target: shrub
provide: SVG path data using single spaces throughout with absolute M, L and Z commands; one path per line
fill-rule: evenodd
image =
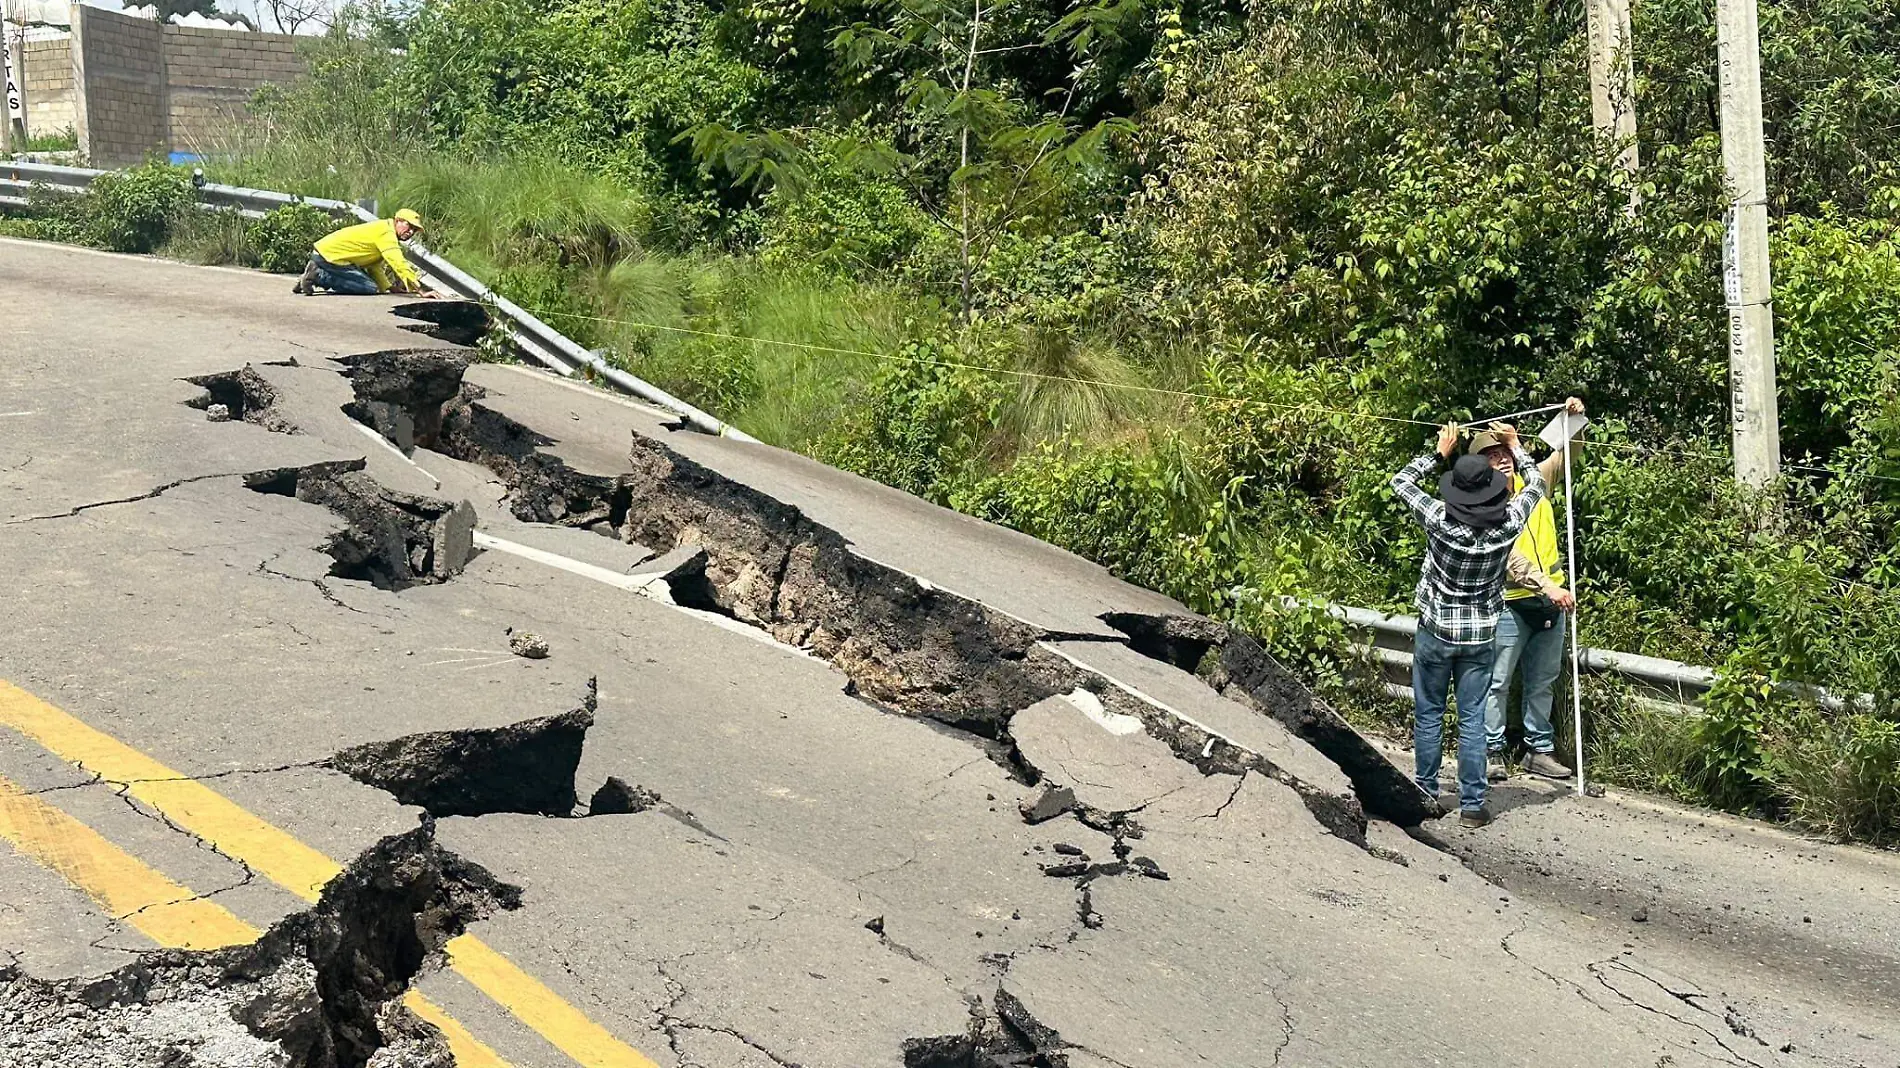
M 1769 795 L 1769 781 L 1764 750 L 1764 735 L 1772 717 L 1778 714 L 1782 699 L 1754 656 L 1746 650 L 1731 657 L 1704 698 L 1704 714 L 1694 722 L 1693 735 L 1698 747 L 1688 770 L 1699 796 L 1718 807 L 1745 812 L 1756 810 Z
M 194 204 L 194 193 L 188 173 L 154 160 L 138 167 L 102 175 L 93 182 L 80 207 L 85 238 L 91 243 L 118 252 L 147 253 L 154 251 L 165 239 L 175 218 Z
M 956 370 L 928 363 L 893 363 L 871 383 L 843 420 L 819 441 L 814 451 L 820 460 L 940 503 L 945 503 L 957 482 L 968 475 L 994 427 L 997 397 L 993 378 L 976 372 Z M 913 341 L 898 354 L 908 359 L 938 361 L 948 356 L 940 344 Z
M 811 272 L 838 278 L 869 277 L 892 267 L 925 238 L 931 223 L 894 181 L 868 175 L 838 160 L 834 153 L 817 152 L 808 179 L 796 189 L 778 186 L 766 200 L 761 261 L 774 269 Z
M 294 273 L 302 270 L 308 261 L 314 242 L 343 224 L 328 213 L 307 204 L 293 204 L 274 210 L 249 225 L 245 235 L 250 261 L 263 270 L 278 273 Z
M 1699 718 L 1675 706 L 1637 695 L 1627 684 L 1595 675 L 1583 678 L 1583 705 L 1586 710 L 1588 765 L 1591 778 L 1692 803 L 1707 803 L 1697 784 L 1697 771 L 1701 763 L 1701 743 L 1697 736 Z

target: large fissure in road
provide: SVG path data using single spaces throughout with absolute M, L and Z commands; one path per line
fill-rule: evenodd
M 283 919 L 251 944 L 210 951 L 155 950 L 103 977 L 49 983 L 26 976 L 16 968 L 0 969 L 0 1063 L 41 1064 L 103 1063 L 217 1066 L 281 1065 L 290 1068 L 446 1068 L 454 1063 L 443 1037 L 401 1004 L 413 981 L 432 966 L 444 944 L 493 911 L 520 908 L 520 890 L 436 844 L 432 821 L 376 843 L 326 885 L 316 906 Z
M 1362 845 L 1366 820 L 1358 798 L 1297 776 L 1262 754 L 1244 750 L 1051 649 L 1048 642 L 1073 637 L 1048 632 L 853 552 L 845 538 L 794 507 L 720 474 L 652 438 L 633 437 L 625 473 L 610 477 L 577 472 L 542 449 L 551 439 L 483 404 L 481 390 L 467 386 L 442 415 L 441 451 L 492 470 L 508 488 L 510 509 L 521 521 L 605 527 L 614 535 L 661 553 L 694 550 L 705 555 L 676 576 L 675 600 L 732 617 L 824 659 L 846 674 L 851 694 L 890 711 L 924 718 L 991 742 L 987 749 L 1013 775 L 1034 783 L 1039 776 L 1013 744 L 1009 723 L 1017 713 L 1051 697 L 1086 689 L 1110 711 L 1137 719 L 1149 733 L 1206 774 L 1257 772 L 1293 787 L 1325 829 Z

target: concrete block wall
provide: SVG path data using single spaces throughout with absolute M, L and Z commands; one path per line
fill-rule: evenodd
M 74 5 L 73 63 L 81 147 L 95 166 L 116 167 L 139 162 L 150 153 L 165 151 L 167 138 L 166 101 L 162 28 L 155 22 L 83 5 Z
M 35 135 L 55 134 L 76 126 L 73 68 L 69 38 L 52 40 L 29 40 L 25 45 L 21 63 L 22 88 L 26 102 L 28 131 Z
M 305 72 L 291 36 L 166 25 L 88 6 L 74 5 L 73 76 L 77 87 L 75 112 L 82 146 L 95 166 L 114 167 L 138 162 L 150 154 L 180 151 L 208 154 L 235 147 L 249 118 L 248 103 L 254 91 L 267 83 L 288 84 Z
M 240 32 L 181 26 L 164 26 L 170 148 L 207 155 L 232 146 L 249 119 L 248 102 L 255 90 L 266 84 L 288 84 L 303 74 L 306 67 L 296 54 L 294 38 L 288 35 Z

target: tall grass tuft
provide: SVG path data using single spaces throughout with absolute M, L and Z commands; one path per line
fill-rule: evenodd
M 1017 372 L 999 419 L 999 449 L 1008 455 L 1041 443 L 1069 440 L 1098 440 L 1136 421 L 1147 403 L 1144 394 L 1128 387 L 1142 385 L 1139 372 L 1113 349 L 1078 336 L 1074 329 L 1044 324 L 1029 324 L 1012 328 L 1000 347 L 1001 368 Z
M 605 266 L 642 248 L 654 220 L 645 197 L 618 184 L 541 156 L 475 162 L 445 157 L 422 158 L 405 164 L 378 190 L 385 208 L 410 207 L 422 213 L 426 224 L 451 237 L 454 248 L 472 248 L 499 259 L 553 259 L 562 266 Z

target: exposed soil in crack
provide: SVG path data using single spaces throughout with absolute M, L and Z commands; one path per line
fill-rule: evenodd
M 574 776 L 597 709 L 596 685 L 591 679 L 580 706 L 570 711 L 501 727 L 428 732 L 348 748 L 323 761 L 324 765 L 387 792 L 404 804 L 419 806 L 435 817 L 522 813 L 564 817 L 572 815 L 578 799 Z
M 348 524 L 327 539 L 320 549 L 335 559 L 330 575 L 369 582 L 380 588 L 394 590 L 446 581 L 460 573 L 474 553 L 473 538 L 476 516 L 469 501 L 454 502 L 387 489 L 364 471 L 365 461 L 356 459 L 253 472 L 244 476 L 244 485 L 255 492 L 286 496 L 328 508 Z
M 579 792 L 575 778 L 588 730 L 593 726 L 598 708 L 597 682 L 590 678 L 579 705 L 570 711 L 498 727 L 425 732 L 348 748 L 315 764 L 345 774 L 360 782 L 389 792 L 398 802 L 423 808 L 431 817 L 480 816 L 504 813 L 535 814 L 559 818 L 576 817 Z M 689 813 L 669 803 L 656 792 L 611 775 L 593 794 L 581 816 L 631 815 L 656 810 L 704 834 L 712 834 Z
M 901 1047 L 905 1068 L 1068 1068 L 1069 1059 L 1063 1051 L 1074 1047 L 1063 1040 L 1058 1032 L 1037 1020 L 1014 994 L 999 986 L 991 997 L 992 1006 L 984 1006 L 980 1001 L 972 1006 L 970 1029 L 963 1034 L 907 1039 Z
M 1300 682 L 1252 637 L 1225 625 L 1201 618 L 1112 612 L 1102 615 L 1104 622 L 1128 635 L 1132 649 L 1200 676 L 1220 694 L 1273 717 L 1332 761 L 1348 776 L 1365 813 L 1407 828 L 1443 815 L 1442 810 L 1347 721 Z
M 417 321 L 402 326 L 403 329 L 463 346 L 474 346 L 493 328 L 493 322 L 482 304 L 474 301 L 441 299 L 420 301 L 396 305 L 390 311 L 396 316 Z
M 316 906 L 280 921 L 254 943 L 213 951 L 157 950 L 102 978 L 51 983 L 32 979 L 11 966 L 0 972 L 0 1064 L 234 1068 L 449 1068 L 454 1062 L 441 1035 L 403 1007 L 400 998 L 448 941 L 494 910 L 519 908 L 520 891 L 435 844 L 432 823 L 413 831 L 383 839 L 327 884 Z
M 188 406 L 222 419 L 248 422 L 273 432 L 291 434 L 298 430 L 274 410 L 278 399 L 275 388 L 248 364 L 242 369 L 184 379 L 206 391 L 203 395 L 186 402 Z

